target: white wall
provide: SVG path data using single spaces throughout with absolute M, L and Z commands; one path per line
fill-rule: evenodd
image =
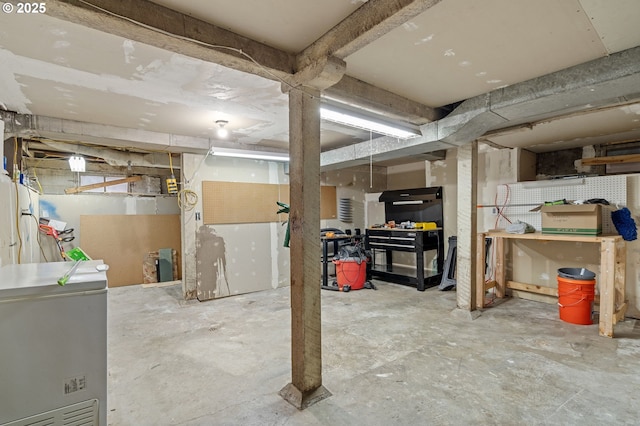
M 196 298 L 203 300 L 281 287 L 289 284 L 289 249 L 283 247 L 286 227 L 279 223 L 235 224 L 203 225 L 202 216 L 202 181 L 213 181 L 279 184 L 289 184 L 289 178 L 284 172 L 284 163 L 256 160 L 216 157 L 191 154 L 183 154 L 182 175 L 189 184 L 185 186 L 198 194 L 198 200 L 194 210 L 183 212 L 182 222 L 183 254 L 183 288 L 186 299 Z M 216 294 L 198 294 L 196 267 L 198 233 L 204 225 L 212 230 L 224 241 L 227 274 L 225 285 L 216 286 Z M 279 208 L 274 202 L 274 211 Z
M 13 183 L 5 174 L 0 174 L 0 200 L 4 200 L 0 208 L 0 266 L 10 264 L 40 262 L 40 252 L 38 240 L 39 236 L 37 222 L 39 196 L 37 192 L 33 191 L 22 185 Z

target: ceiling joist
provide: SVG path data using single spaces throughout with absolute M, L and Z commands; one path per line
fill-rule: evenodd
M 294 72 L 295 56 L 280 50 L 255 41 L 219 27 L 146 0 L 129 0 L 116 2 L 109 0 L 51 0 L 47 5 L 47 15 L 153 46 L 241 71 L 262 76 L 270 79 L 287 77 Z
M 324 56 L 333 56 L 343 59 L 356 52 L 387 33 L 427 10 L 442 0 L 369 0 L 346 18 L 305 49 L 297 58 L 298 67 L 303 68 L 307 64 Z

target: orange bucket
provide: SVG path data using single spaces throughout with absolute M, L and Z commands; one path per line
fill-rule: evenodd
M 354 260 L 353 261 L 345 260 L 333 260 L 333 262 L 336 266 L 336 276 L 339 289 L 341 289 L 345 285 L 349 285 L 352 291 L 353 290 L 363 289 L 366 279 L 366 262 L 364 261 L 358 262 Z
M 566 322 L 582 325 L 591 325 L 593 322 L 591 317 L 595 295 L 595 279 L 586 280 L 578 279 L 572 279 L 558 276 L 558 302 L 560 319 Z

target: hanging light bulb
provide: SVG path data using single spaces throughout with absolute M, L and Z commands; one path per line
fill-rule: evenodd
M 81 156 L 78 155 L 74 155 L 70 157 L 69 162 L 70 167 L 71 171 L 76 172 L 85 172 L 86 168 L 86 166 L 85 159 Z
M 227 120 L 217 120 L 216 123 L 219 127 L 217 131 L 217 135 L 221 138 L 225 138 L 229 135 L 229 131 L 225 127 L 225 125 L 229 124 Z

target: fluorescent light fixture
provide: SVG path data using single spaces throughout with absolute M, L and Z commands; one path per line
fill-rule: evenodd
M 381 134 L 402 139 L 407 139 L 416 137 L 420 135 L 418 132 L 409 130 L 401 127 L 392 126 L 375 120 L 345 113 L 325 106 L 322 106 L 320 110 L 322 119 L 340 124 L 372 131 Z
M 214 148 L 216 147 L 210 149 L 210 154 L 216 156 L 240 158 L 253 159 L 272 161 L 289 162 L 289 155 L 286 153 L 282 153 L 262 151 L 255 151 L 238 149 L 220 148 Z
M 69 158 L 69 163 L 71 171 L 76 172 L 85 172 L 86 168 L 86 165 L 85 160 L 82 156 L 76 155 L 74 155 Z

